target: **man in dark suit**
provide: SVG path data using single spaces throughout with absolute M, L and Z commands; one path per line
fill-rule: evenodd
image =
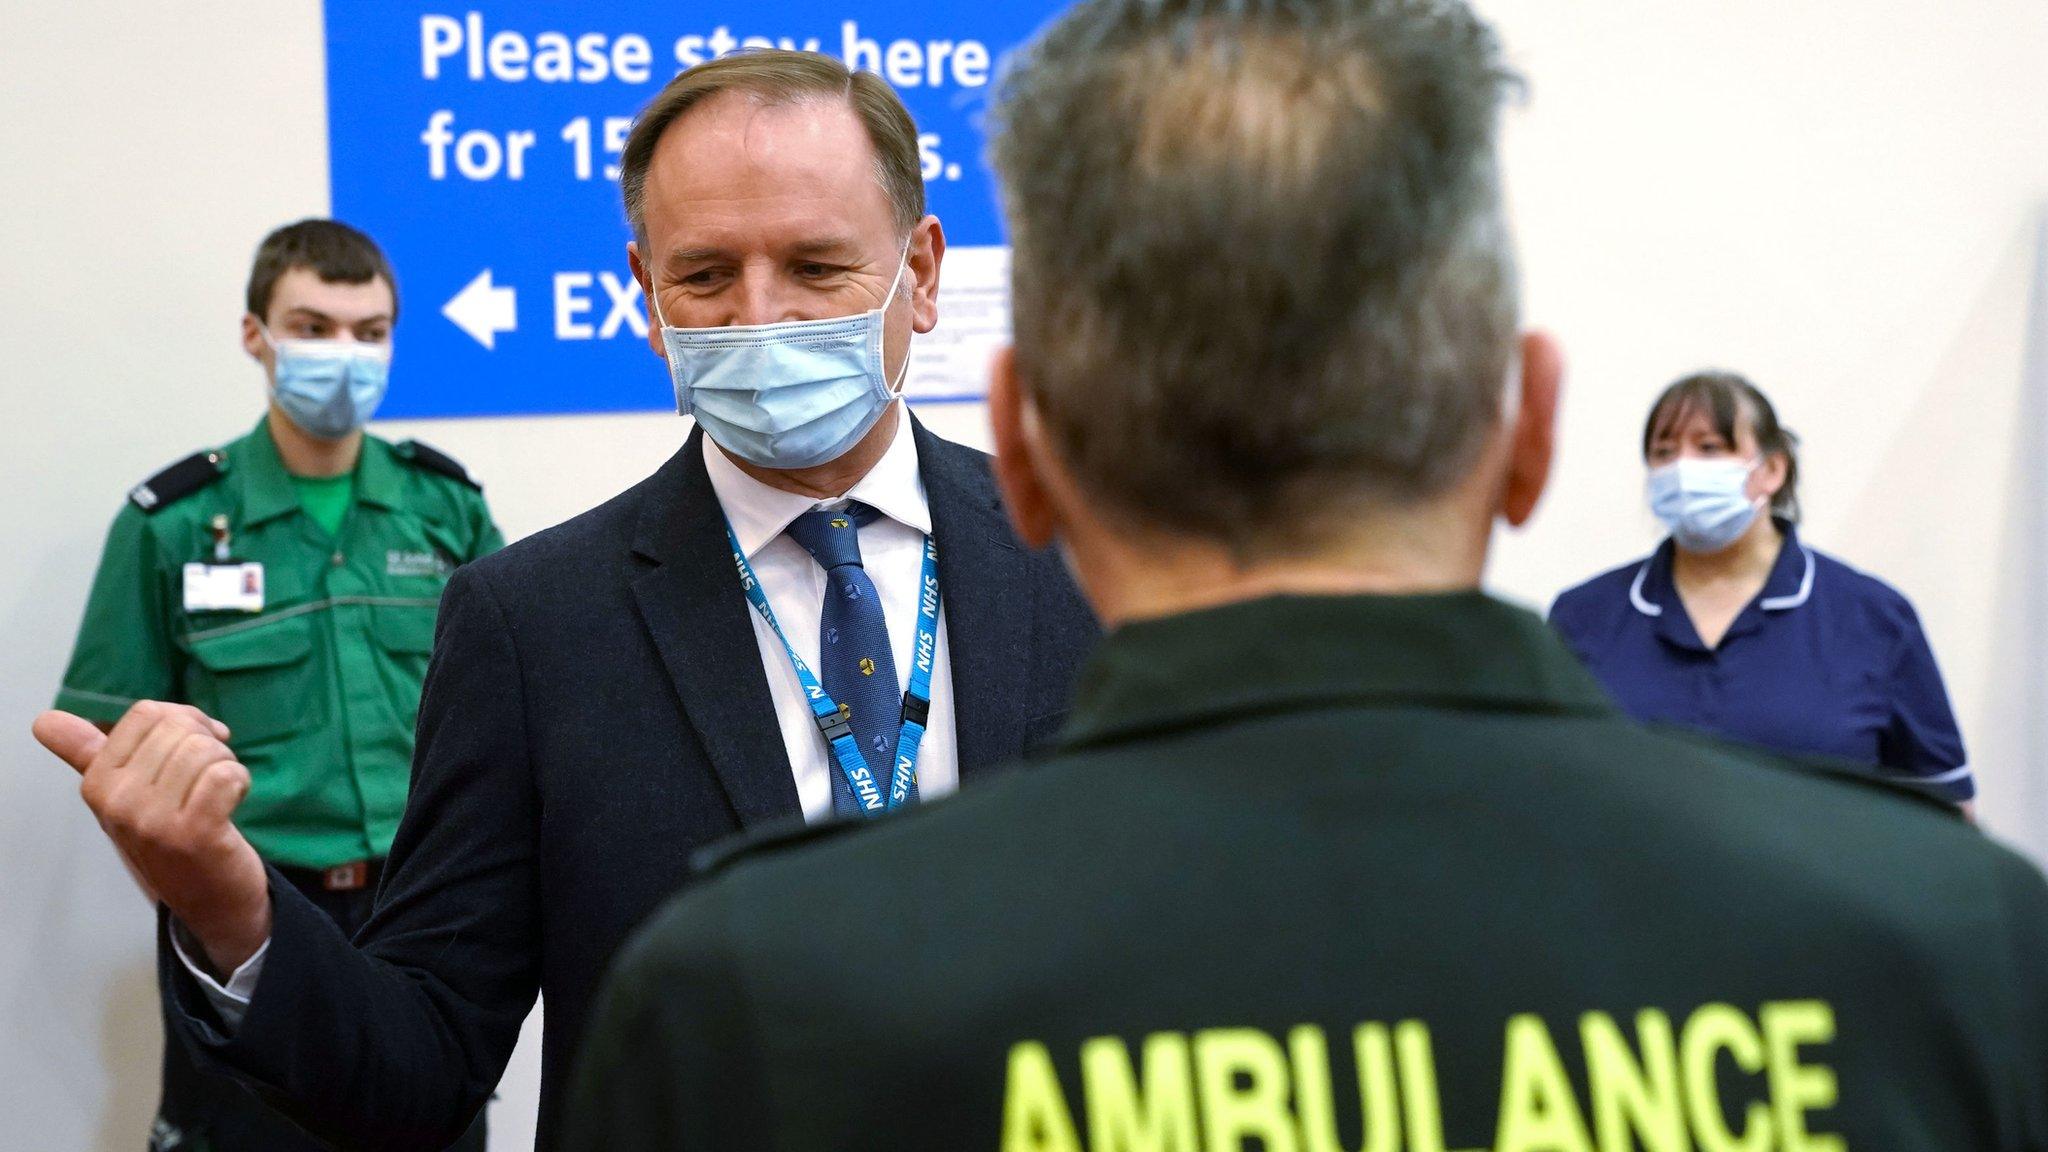
M 1496 177 L 1494 133 L 1504 72 L 1491 33 L 1457 0 L 1088 0 L 1060 20 L 1007 74 L 994 149 L 1012 234 L 1016 349 L 996 367 L 990 403 L 1008 509 L 1027 542 L 1059 537 L 1110 633 L 1084 675 L 1059 756 L 860 837 L 819 831 L 741 852 L 661 913 L 624 952 L 593 1021 L 565 1133 L 577 1152 L 820 1150 L 1063 1152 L 1800 1150 L 2042 1152 L 2048 1140 L 2048 883 L 1937 803 L 1626 720 L 1537 616 L 1478 591 L 1494 522 L 1529 517 L 1548 473 L 1562 361 L 1547 336 L 1516 336 L 1515 280 Z
M 83 773 L 86 801 L 164 902 L 175 955 L 162 974 L 183 1038 L 201 1057 L 237 1072 L 287 1114 L 350 1147 L 436 1148 L 459 1135 L 493 1089 L 537 991 L 546 998 L 540 1142 L 550 1143 L 560 1089 L 600 973 L 629 930 L 681 880 L 693 851 L 733 832 L 840 813 L 853 820 L 945 793 L 1024 753 L 1059 726 L 1075 665 L 1095 630 L 1057 557 L 1022 549 L 1007 524 L 984 456 L 932 436 L 905 413 L 897 394 L 912 334 L 933 327 L 944 234 L 924 209 L 914 125 L 886 84 L 818 55 L 769 52 L 730 57 L 680 75 L 644 111 L 622 158 L 633 264 L 659 326 L 649 332 L 699 430 L 656 475 L 595 510 L 458 571 L 447 587 L 421 710 L 414 786 L 369 923 L 353 944 L 256 859 L 227 818 L 248 783 L 217 724 L 181 706 L 139 704 L 105 738 L 73 716 L 45 714 L 37 735 Z

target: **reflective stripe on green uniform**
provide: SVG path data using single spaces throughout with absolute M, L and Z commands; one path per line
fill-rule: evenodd
M 453 568 L 503 545 L 481 493 L 465 483 L 414 463 L 389 442 L 365 436 L 351 507 L 337 535 L 330 536 L 305 513 L 265 423 L 219 452 L 222 478 L 149 514 L 130 504 L 115 518 L 56 707 L 96 720 L 115 721 L 139 698 L 187 701 L 230 725 L 232 747 L 251 772 L 252 787 L 235 820 L 261 855 L 281 864 L 318 868 L 387 853 L 406 800 L 416 714 L 441 592 Z M 264 565 L 264 604 L 261 613 L 185 610 L 183 565 L 214 561 L 214 522 L 226 516 L 232 561 Z

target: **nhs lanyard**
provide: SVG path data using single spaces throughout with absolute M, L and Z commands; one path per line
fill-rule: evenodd
M 852 732 L 849 721 L 792 646 L 777 619 L 729 523 L 726 532 L 742 587 L 751 605 L 781 641 L 820 729 L 864 814 L 873 815 L 905 805 L 916 782 L 916 761 L 929 718 L 932 672 L 935 659 L 940 598 L 935 541 L 926 536 L 918 606 L 917 638 L 909 684 L 904 700 L 894 767 L 887 797 L 883 795 Z

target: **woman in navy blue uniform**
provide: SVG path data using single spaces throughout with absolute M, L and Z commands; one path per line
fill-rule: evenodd
M 1558 597 L 1550 621 L 1626 712 L 1642 720 L 1692 727 L 1780 752 L 1854 762 L 1962 805 L 1974 795 L 1974 784 L 1940 673 L 1912 605 L 1892 587 L 1804 544 L 1797 534 L 1797 437 L 1781 426 L 1769 399 L 1740 375 L 1715 371 L 1685 378 L 1667 388 L 1652 407 L 1642 438 L 1649 503 L 1670 535 L 1651 556 L 1598 576 Z

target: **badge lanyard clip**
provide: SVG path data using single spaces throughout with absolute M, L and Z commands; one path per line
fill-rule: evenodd
M 215 563 L 222 564 L 229 562 L 231 555 L 231 534 L 229 520 L 227 514 L 218 514 L 213 517 L 210 524 L 210 530 L 213 540 L 213 558 Z

